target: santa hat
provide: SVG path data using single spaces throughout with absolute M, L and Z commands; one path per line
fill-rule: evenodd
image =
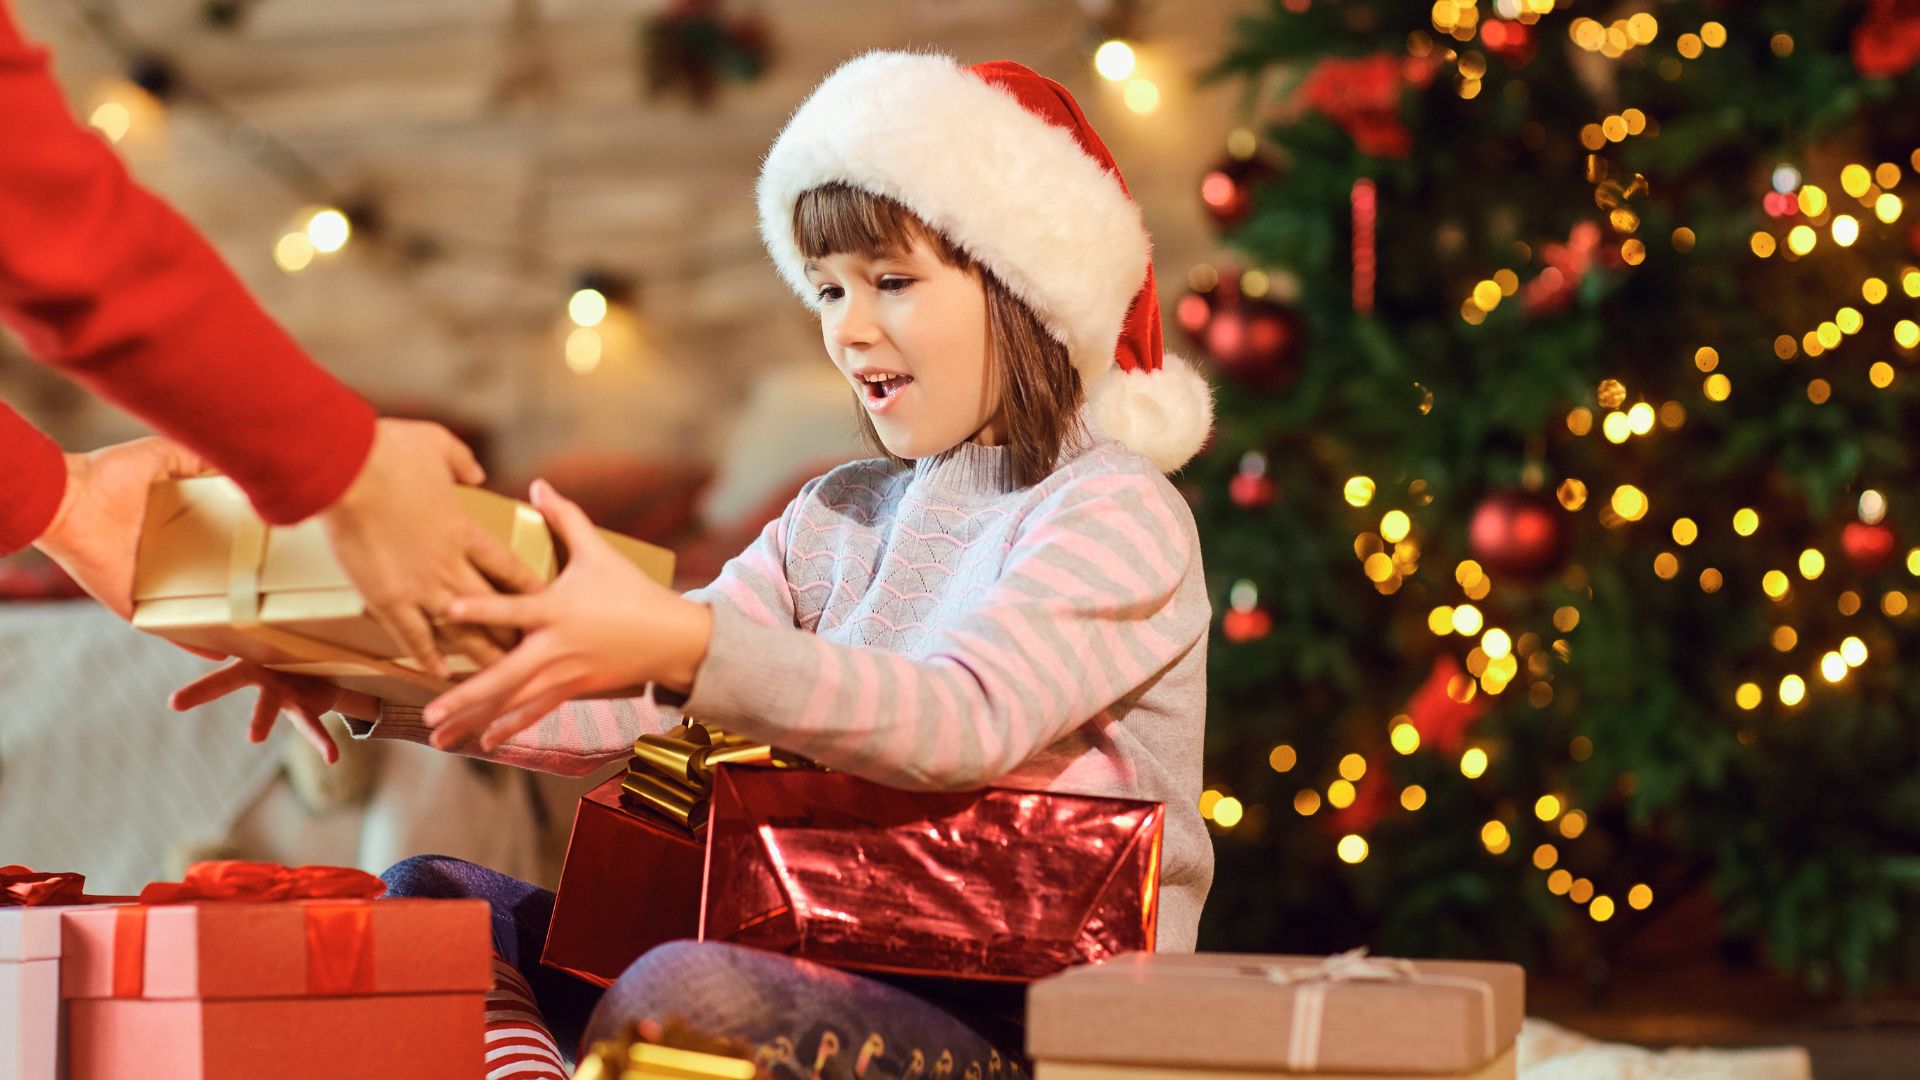
M 1112 157 L 1066 89 L 1020 65 L 1002 61 L 965 68 L 945 55 L 874 51 L 851 60 L 830 75 L 798 109 L 763 162 L 757 196 L 762 237 L 783 277 L 810 308 L 818 308 L 793 231 L 795 203 L 809 189 L 838 182 L 897 201 L 984 266 L 1029 307 L 1066 350 L 1086 389 L 1096 425 L 1171 473 L 1191 459 L 1206 441 L 1212 418 L 1211 388 L 1186 360 L 1164 352 L 1146 230 Z

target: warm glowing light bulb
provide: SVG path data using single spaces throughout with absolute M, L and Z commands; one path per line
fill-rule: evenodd
M 1804 680 L 1799 675 L 1787 675 L 1781 680 L 1779 688 L 1779 697 L 1782 703 L 1789 706 L 1794 706 L 1800 704 L 1804 700 L 1806 689 Z
M 1339 841 L 1337 847 L 1338 857 L 1344 862 L 1350 864 L 1359 864 L 1367 858 L 1369 851 L 1367 841 L 1362 837 L 1356 834 L 1348 834 Z
M 1160 104 L 1161 96 L 1157 85 L 1147 78 L 1134 78 L 1127 81 L 1123 94 L 1123 99 L 1127 107 L 1136 113 L 1144 115 L 1154 112 Z
M 1476 779 L 1483 775 L 1488 766 L 1488 755 L 1484 749 L 1474 746 L 1463 753 L 1460 762 L 1460 768 L 1463 775 L 1469 779 Z
M 334 253 L 344 247 L 352 233 L 349 219 L 339 210 L 329 208 L 317 211 L 310 218 L 306 226 L 306 235 L 316 250 L 323 253 Z
M 1094 62 L 1097 72 L 1105 79 L 1116 82 L 1124 80 L 1133 74 L 1137 63 L 1135 52 L 1129 43 L 1116 39 L 1104 42 L 1095 52 Z
M 596 327 L 605 319 L 609 307 L 607 299 L 599 290 L 591 288 L 582 288 L 573 293 L 568 302 L 568 313 L 571 320 L 578 326 L 584 328 Z

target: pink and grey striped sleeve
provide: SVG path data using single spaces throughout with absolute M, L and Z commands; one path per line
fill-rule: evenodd
M 831 767 L 905 789 L 962 790 L 992 783 L 1071 730 L 1095 718 L 1204 639 L 1210 615 L 1183 584 L 1201 572 L 1198 536 L 1177 492 L 1159 476 L 1098 474 L 1066 485 L 1034 508 L 1018 532 L 1002 573 L 963 616 L 932 628 L 914 656 L 833 642 L 806 631 L 754 619 L 729 606 L 715 605 L 713 641 L 685 707 L 688 713 L 732 731 L 799 751 Z
M 639 734 L 665 731 L 680 724 L 680 712 L 657 699 L 653 687 L 636 698 L 577 700 L 564 704 L 489 753 L 481 754 L 474 740 L 454 750 L 515 766 L 564 775 L 585 775 L 610 762 L 628 757 Z M 808 482 L 780 516 L 769 522 L 746 550 L 726 563 L 714 581 L 685 595 L 709 604 L 717 614 L 774 627 L 793 627 L 794 603 L 784 569 L 784 554 L 793 521 L 821 478 Z M 422 720 L 419 708 L 383 704 L 378 722 L 348 719 L 348 726 L 356 738 L 384 738 L 426 743 L 432 731 Z

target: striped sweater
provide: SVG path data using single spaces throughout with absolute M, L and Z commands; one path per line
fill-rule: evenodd
M 1163 950 L 1190 951 L 1212 874 L 1212 846 L 1199 811 L 1209 610 L 1194 519 L 1180 495 L 1151 462 L 1098 432 L 1064 452 L 1056 470 L 1035 486 L 1015 486 L 1010 449 L 969 443 L 901 468 L 876 459 L 844 465 L 812 481 L 710 585 L 686 594 L 714 610 L 711 645 L 682 709 L 640 699 L 571 702 L 495 750 L 494 761 L 576 775 L 626 756 L 637 734 L 675 727 L 682 714 L 805 754 L 831 768 L 908 789 L 959 790 L 987 784 L 1150 799 L 1167 804 L 1159 941 Z M 355 724 L 358 734 L 425 741 L 417 712 L 388 707 L 376 725 Z

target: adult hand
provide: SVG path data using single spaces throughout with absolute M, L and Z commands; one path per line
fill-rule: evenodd
M 330 766 L 338 760 L 339 748 L 321 718 L 327 711 L 340 710 L 368 719 L 377 718 L 378 702 L 367 695 L 350 691 L 316 678 L 273 671 L 249 661 L 239 660 L 225 665 L 175 691 L 168 702 L 175 711 L 187 711 L 250 686 L 260 689 L 249 727 L 249 742 L 264 742 L 281 712 L 291 712 L 301 733 Z
M 206 470 L 206 463 L 191 451 L 161 438 L 144 438 L 81 454 L 66 454 L 67 480 L 61 503 L 51 523 L 35 543 L 93 596 L 126 620 L 132 617 L 135 561 L 151 485 L 162 480 L 192 476 Z
M 589 693 L 655 682 L 674 690 L 687 691 L 706 653 L 713 621 L 709 608 L 655 582 L 604 541 L 581 509 L 541 480 L 533 487 L 533 500 L 570 554 L 566 567 L 546 590 L 523 596 L 463 596 L 446 605 L 448 620 L 525 631 L 520 643 L 499 660 L 432 702 L 424 713 L 425 722 L 436 729 L 430 740 L 435 747 L 448 748 L 478 734 L 482 751 L 490 751 L 567 700 Z
M 407 653 L 438 678 L 449 674 L 436 640 L 433 618 L 456 595 L 532 591 L 542 583 L 502 540 L 483 531 L 460 506 L 454 484 L 481 484 L 485 474 L 468 448 L 438 424 L 384 418 L 378 422 L 371 453 L 357 478 L 338 502 L 320 515 L 336 556 L 367 603 L 371 615 Z M 486 633 L 474 628 L 448 628 L 446 644 L 484 665 L 502 653 Z

